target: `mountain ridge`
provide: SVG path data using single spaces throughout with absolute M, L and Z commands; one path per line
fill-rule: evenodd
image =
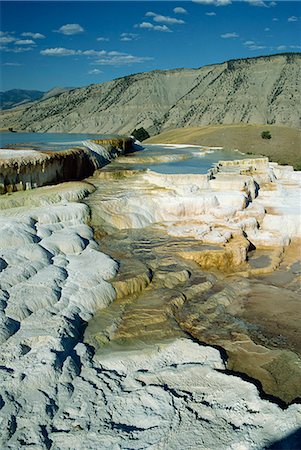
M 12 89 L 4 91 L 0 91 L 0 101 L 1 109 L 5 110 L 22 106 L 27 105 L 30 103 L 43 100 L 54 96 L 64 92 L 71 90 L 75 88 L 63 87 L 54 87 L 47 91 L 32 90 L 22 89 Z
M 194 69 L 181 68 L 168 70 L 157 70 L 120 77 L 108 82 L 72 89 L 47 99 L 42 99 L 14 114 L 1 115 L 2 128 L 12 127 L 18 130 L 42 132 L 73 132 L 130 133 L 134 128 L 143 127 L 152 135 L 168 129 L 214 124 L 252 123 L 257 124 L 281 124 L 294 127 L 301 127 L 301 114 L 299 85 L 301 74 L 301 52 L 235 59 Z

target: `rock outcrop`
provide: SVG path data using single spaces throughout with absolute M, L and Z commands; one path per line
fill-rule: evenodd
M 80 180 L 89 176 L 97 169 L 105 165 L 117 156 L 135 150 L 135 144 L 133 138 L 115 138 L 117 139 L 89 141 L 83 142 L 84 147 L 56 152 L 51 151 L 45 152 L 41 152 L 33 150 L 12 150 L 0 149 L 0 194 L 11 192 L 26 190 L 50 184 L 54 184 L 72 180 Z
M 183 450 L 202 448 L 227 450 L 271 448 L 298 448 L 300 440 L 301 405 L 296 403 L 286 406 L 300 394 L 300 331 L 298 327 L 298 276 L 300 272 L 292 246 L 284 248 L 287 243 L 300 235 L 299 219 L 293 206 L 299 197 L 300 174 L 261 159 L 239 162 L 222 162 L 208 175 L 182 176 L 162 175 L 147 171 L 121 170 L 116 161 L 84 182 L 74 182 L 34 189 L 30 205 L 29 190 L 0 197 L 0 447 L 4 449 L 34 448 L 44 450 L 142 449 Z M 209 260 L 216 251 L 225 252 L 232 249 L 236 259 L 226 274 L 205 272 L 196 261 L 203 250 Z M 278 268 L 274 279 L 246 279 L 249 274 L 258 276 L 262 258 L 272 277 L 275 264 Z M 248 239 L 264 252 L 252 258 Z M 278 403 L 263 398 L 277 393 Z M 96 221 L 112 234 L 108 237 Z M 195 253 L 195 258 L 185 258 L 185 253 Z M 254 379 L 244 380 L 241 371 Z M 85 205 L 82 201 L 86 193 L 90 193 Z M 284 275 L 285 288 L 280 286 Z
M 41 101 L 12 115 L 1 115 L 1 128 L 13 127 L 14 129 L 41 132 L 74 132 L 131 133 L 134 128 L 143 127 L 152 135 L 166 129 L 211 124 L 251 123 L 256 124 L 283 124 L 296 127 L 300 126 L 300 52 L 246 59 L 234 60 L 219 64 L 207 66 L 197 69 L 182 69 L 136 74 L 105 83 L 72 90 L 52 98 Z

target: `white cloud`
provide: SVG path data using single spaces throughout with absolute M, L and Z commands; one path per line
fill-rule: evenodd
M 49 56 L 67 56 L 76 55 L 77 53 L 77 51 L 76 50 L 68 49 L 60 47 L 55 47 L 57 48 L 50 48 L 42 50 L 41 50 L 40 54 L 42 55 Z
M 125 55 L 113 56 L 108 55 L 100 59 L 95 61 L 95 64 L 101 65 L 118 66 L 131 65 L 135 63 L 144 63 L 142 62 L 153 60 L 153 58 L 149 57 L 141 57 L 135 56 L 128 54 L 123 54 Z
M 151 30 L 163 32 L 172 32 L 172 30 L 165 25 L 161 26 L 157 25 L 154 25 L 149 22 L 143 22 L 139 24 L 137 24 L 136 23 L 135 28 L 138 28 Z
M 294 22 L 298 21 L 298 17 L 294 16 L 291 16 L 288 18 L 288 22 Z
M 264 1 L 260 0 L 244 0 L 248 3 L 253 6 L 262 7 L 268 7 L 268 6 Z
M 175 7 L 173 10 L 174 13 L 177 14 L 187 14 L 187 10 L 183 9 L 185 8 L 179 7 Z
M 233 2 L 230 0 L 193 0 L 194 4 L 195 3 L 206 5 L 222 6 L 226 6 L 231 4 Z
M 106 55 L 108 53 L 104 50 L 100 50 L 100 51 L 92 49 L 84 50 L 77 50 L 64 48 L 58 47 L 60 48 L 50 48 L 43 50 L 40 52 L 42 55 L 51 56 L 66 56 L 81 55 L 91 57 L 98 57 Z
M 276 47 L 276 50 L 279 51 L 283 51 L 287 49 L 287 46 L 285 45 L 280 45 Z
M 134 33 L 122 33 L 120 36 L 120 40 L 123 41 L 130 41 L 137 40 L 139 37 L 139 35 Z
M 205 15 L 210 16 L 216 16 L 216 13 L 214 12 L 206 12 Z
M 267 32 L 271 30 L 269 29 L 271 28 L 267 27 L 263 30 Z
M 8 34 L 6 35 L 3 31 L 0 36 L 0 43 L 3 44 L 7 44 L 15 41 L 17 39 L 12 36 Z
M 59 47 L 57 48 L 49 48 L 41 51 L 40 54 L 44 55 L 45 56 L 71 56 L 78 55 L 92 57 L 100 57 L 108 55 L 112 56 L 121 55 L 127 55 L 124 53 L 122 53 L 114 51 L 108 52 L 104 50 L 96 50 L 92 49 L 84 50 L 76 50 Z
M 277 3 L 273 1 L 269 2 L 270 1 L 266 2 L 262 0 L 244 0 L 248 3 L 253 6 L 269 8 L 271 7 L 275 7 L 277 4 Z
M 73 35 L 78 34 L 84 32 L 84 30 L 82 26 L 78 24 L 67 24 L 62 26 L 57 30 L 55 30 L 56 32 L 61 33 L 65 35 Z
M 36 45 L 36 43 L 32 40 L 27 39 L 23 40 L 18 40 L 14 42 L 14 44 L 19 45 Z
M 250 41 L 246 41 L 242 44 L 244 45 L 250 50 L 261 50 L 266 48 L 266 46 L 260 45 L 258 44 L 254 41 L 248 40 Z
M 22 35 L 20 36 L 26 37 L 30 37 L 34 39 L 41 39 L 45 38 L 45 35 L 44 35 L 40 33 L 24 32 L 20 34 Z
M 136 63 L 140 63 L 154 59 L 152 57 L 146 57 L 134 56 L 130 54 L 113 51 L 108 52 L 104 50 L 98 51 L 93 49 L 83 50 L 76 50 L 59 47 L 57 48 L 50 48 L 39 51 L 41 55 L 48 56 L 64 57 L 71 56 L 85 56 L 91 58 L 98 58 L 93 61 L 93 64 L 100 65 L 106 65 L 117 66 L 128 65 Z
M 276 18 L 271 19 L 274 21 L 278 21 L 280 19 Z
M 232 33 L 227 33 L 221 34 L 221 37 L 224 39 L 238 38 L 240 36 L 235 32 L 230 32 Z
M 167 16 L 160 15 L 153 12 L 147 12 L 146 15 L 148 17 L 152 17 L 154 22 L 160 23 L 175 24 L 184 24 L 185 22 L 181 19 L 174 18 Z
M 2 66 L 15 67 L 21 66 L 22 64 L 14 62 L 5 62 L 7 63 L 3 63 Z
M 96 40 L 100 42 L 108 42 L 109 40 L 109 38 L 103 37 L 98 37 Z
M 0 46 L 0 50 L 4 52 L 20 53 L 24 52 L 31 51 L 35 48 L 33 47 L 12 47 Z
M 101 70 L 94 68 L 96 69 L 93 69 L 89 71 L 88 72 L 89 75 L 95 75 L 103 73 Z
M 256 45 L 252 45 L 248 47 L 250 50 L 262 50 L 268 48 L 265 46 L 260 45 L 254 44 Z
M 128 54 L 116 51 L 111 51 L 106 53 L 110 56 L 125 56 Z
M 90 49 L 92 50 L 83 50 L 85 51 L 78 50 L 77 49 L 76 54 L 80 55 L 89 56 L 95 56 L 97 57 L 105 55 L 107 52 L 103 50 L 98 51 L 96 50 Z

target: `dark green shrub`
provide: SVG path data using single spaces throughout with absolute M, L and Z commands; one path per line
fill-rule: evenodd
M 135 129 L 132 133 L 133 136 L 138 140 L 142 142 L 144 140 L 150 137 L 149 133 L 142 127 L 138 129 Z
M 269 131 L 262 131 L 261 136 L 263 139 L 271 139 L 272 136 L 271 135 Z

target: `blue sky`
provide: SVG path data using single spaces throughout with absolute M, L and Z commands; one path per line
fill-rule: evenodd
M 260 0 L 239 1 L 223 0 L 198 0 L 194 1 L 130 1 L 93 1 L 89 2 L 71 1 L 30 1 L 1 1 L 1 91 L 15 88 L 47 90 L 55 86 L 73 87 L 99 83 L 130 74 L 158 69 L 167 69 L 183 67 L 195 68 L 224 61 L 230 59 L 301 50 L 300 33 L 301 3 L 296 1 L 271 2 Z

